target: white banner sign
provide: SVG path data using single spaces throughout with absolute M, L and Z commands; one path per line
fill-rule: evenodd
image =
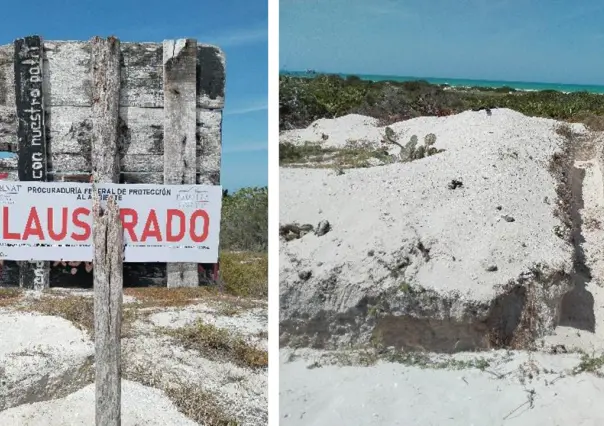
M 174 262 L 217 263 L 222 195 L 221 186 L 188 185 L 106 184 L 97 184 L 96 188 L 104 205 L 109 195 L 115 195 L 119 207 L 124 231 L 125 262 Z M 92 211 L 92 184 L 75 183 L 9 182 L 0 182 L 0 215 L 2 220 L 0 238 L 0 258 L 5 260 L 72 261 L 93 261 L 92 235 L 93 216 Z

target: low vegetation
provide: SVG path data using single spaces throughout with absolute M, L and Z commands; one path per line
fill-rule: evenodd
M 221 255 L 221 278 L 224 283 L 224 289 L 227 294 L 244 297 L 259 298 L 267 299 L 268 295 L 268 254 L 265 252 L 226 252 Z
M 509 108 L 530 116 L 546 117 L 560 120 L 581 122 L 595 130 L 604 130 L 604 96 L 586 92 L 564 93 L 552 90 L 536 91 L 519 91 L 509 88 L 486 88 L 480 87 L 452 89 L 444 85 L 437 85 L 422 81 L 399 82 L 391 81 L 370 82 L 362 80 L 354 76 L 345 78 L 335 75 L 319 75 L 313 78 L 296 77 L 282 75 L 280 79 L 280 130 L 306 127 L 318 118 L 333 118 L 352 113 L 361 114 L 379 119 L 382 126 L 407 119 L 422 116 L 444 116 L 472 109 L 493 108 Z
M 393 161 L 386 149 L 373 147 L 369 144 L 361 141 L 351 141 L 343 148 L 326 147 L 316 143 L 308 143 L 300 145 L 293 144 L 288 142 L 280 144 L 279 155 L 281 165 L 296 166 L 307 166 L 311 164 L 315 167 L 348 169 L 346 168 L 359 168 L 370 167 L 373 161 L 377 161 L 381 163 L 387 163 Z
M 22 297 L 22 293 L 19 289 L 7 288 L 0 288 L 0 308 L 4 306 L 11 305 L 18 301 Z
M 201 321 L 198 321 L 191 325 L 175 329 L 164 329 L 165 333 L 177 339 L 179 343 L 188 349 L 193 349 L 197 351 L 206 358 L 218 361 L 229 361 L 241 366 L 251 368 L 263 368 L 268 366 L 268 353 L 245 341 L 242 337 L 235 334 L 228 330 L 205 323 Z
M 181 413 L 202 425 L 215 426 L 236 426 L 240 424 L 237 420 L 228 414 L 221 408 L 222 404 L 213 394 L 202 389 L 199 385 L 188 383 L 185 381 L 172 379 L 169 381 L 162 379 L 161 373 L 152 370 L 138 365 L 133 368 L 126 364 L 124 374 L 124 379 L 135 381 L 144 385 L 162 390 L 173 403 Z

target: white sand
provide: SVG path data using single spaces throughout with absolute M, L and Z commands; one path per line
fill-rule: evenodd
M 528 426 L 537 425 L 560 426 L 593 426 L 604 424 L 604 412 L 599 404 L 604 396 L 604 380 L 591 374 L 561 377 L 580 362 L 577 355 L 556 356 L 537 353 L 530 357 L 525 353 L 517 353 L 489 368 L 484 372 L 476 369 L 454 370 L 434 370 L 389 363 L 382 363 L 369 367 L 350 367 L 328 366 L 309 369 L 310 361 L 303 359 L 287 362 L 288 354 L 282 350 L 280 374 L 280 425 L 285 426 L 311 425 L 316 426 L 347 425 L 352 426 L 386 425 L 441 426 Z M 504 378 L 497 378 L 493 373 L 508 373 Z M 533 404 L 529 402 L 534 391 Z M 529 372 L 533 373 L 533 379 L 529 379 Z
M 86 334 L 64 319 L 50 316 L 34 315 L 5 309 L 0 311 L 0 425 L 47 426 L 94 425 L 94 386 L 87 386 L 94 376 L 94 345 Z M 240 366 L 224 359 L 207 359 L 194 350 L 185 349 L 175 340 L 160 333 L 160 327 L 177 328 L 200 320 L 247 338 L 263 348 L 267 347 L 266 334 L 260 334 L 267 329 L 266 307 L 256 302 L 256 308 L 246 309 L 242 308 L 234 315 L 224 315 L 222 302 L 205 302 L 180 308 L 160 309 L 150 317 L 136 322 L 129 338 L 122 339 L 122 377 L 133 377 L 147 384 L 177 386 L 182 382 L 215 398 L 216 409 L 246 425 L 264 425 L 267 421 L 268 382 L 266 369 L 252 369 Z M 169 399 L 159 390 L 123 381 L 123 425 L 189 425 L 196 424 L 179 413 Z M 28 295 L 28 303 L 36 303 L 37 296 Z
M 315 143 L 319 142 L 328 147 L 343 147 L 350 141 L 363 141 L 375 143 L 379 143 L 381 136 L 381 129 L 377 128 L 378 120 L 373 118 L 355 114 L 351 114 L 335 119 L 320 119 L 312 123 L 308 128 L 285 131 L 280 135 L 280 142 L 290 142 L 296 144 L 303 144 L 307 142 Z M 323 135 L 328 135 L 328 140 L 323 140 Z
M 58 394 L 66 394 L 83 386 L 87 379 L 86 371 L 93 363 L 94 346 L 87 336 L 68 321 L 58 317 L 0 311 L 0 394 L 0 410 L 16 405 L 46 399 Z
M 0 424 L 15 426 L 89 426 L 95 423 L 95 387 L 93 383 L 62 399 L 19 406 L 0 413 Z M 199 424 L 182 415 L 163 393 L 155 389 L 146 387 L 134 382 L 122 381 L 122 426 L 164 426 L 168 425 L 179 426 L 194 426 Z

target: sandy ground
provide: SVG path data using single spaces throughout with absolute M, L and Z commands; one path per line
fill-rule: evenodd
M 0 424 L 18 426 L 89 426 L 95 423 L 95 397 L 94 384 L 91 384 L 64 398 L 32 404 L 22 405 L 0 413 Z M 122 381 L 122 426 L 137 426 L 141 425 L 156 426 L 172 425 L 177 426 L 193 426 L 198 424 L 177 411 L 176 407 L 168 400 L 162 392 L 133 382 Z
M 263 350 L 267 347 L 267 314 L 264 302 L 259 301 L 240 304 L 207 299 L 198 301 L 186 306 L 167 308 L 141 308 L 130 332 L 122 340 L 123 395 L 122 407 L 123 425 L 190 425 L 198 423 L 186 417 L 163 390 L 169 389 L 180 402 L 191 400 L 187 405 L 195 408 L 195 398 L 201 398 L 209 408 L 245 425 L 263 425 L 267 423 L 268 389 L 266 369 L 254 369 L 220 356 L 205 357 L 194 349 L 185 347 L 161 330 L 174 330 L 200 321 L 226 331 Z M 94 384 L 90 385 L 94 371 L 94 345 L 87 332 L 63 318 L 18 311 L 11 305 L 0 310 L 0 425 L 31 426 L 93 425 L 94 411 Z M 36 304 L 40 296 L 33 293 L 26 294 L 25 304 Z M 76 294 L 80 296 L 91 296 L 91 291 L 65 290 L 61 294 Z M 136 304 L 136 299 L 127 297 L 124 306 Z
M 604 204 L 603 166 L 593 151 L 580 155 L 573 167 L 577 177 L 572 190 L 577 200 L 574 213 L 580 229 L 575 236 L 575 249 L 579 254 L 574 272 L 575 288 L 564 296 L 557 325 L 551 334 L 536 342 L 536 351 L 492 351 L 445 356 L 423 352 L 421 356 L 441 359 L 441 368 L 421 367 L 419 363 L 378 361 L 367 366 L 344 361 L 349 356 L 326 351 L 282 349 L 280 355 L 280 416 L 282 425 L 444 425 L 604 425 L 604 414 L 598 403 L 604 396 L 604 379 L 601 374 L 604 346 L 604 231 L 602 224 Z M 355 197 L 358 182 L 369 199 L 375 197 L 377 189 L 368 189 L 363 179 L 370 173 L 383 173 L 382 206 L 398 205 L 399 201 L 393 194 L 399 188 L 402 169 L 386 166 L 380 172 L 357 170 L 346 172 L 352 179 L 329 177 L 326 171 L 282 169 L 282 190 L 288 191 L 289 202 L 281 210 L 289 218 L 312 223 L 327 217 L 336 224 L 346 221 L 347 213 L 336 214 L 337 209 L 344 211 L 339 201 Z M 348 131 L 332 122 L 320 122 L 313 128 L 285 133 L 283 137 L 295 142 L 316 141 L 332 127 L 339 128 L 326 141 L 340 147 L 349 139 L 374 137 L 367 129 L 375 124 L 350 116 Z M 458 135 L 464 135 L 469 144 L 497 135 L 497 129 L 484 129 L 478 121 L 456 130 L 440 128 L 434 132 L 452 148 Z M 528 227 L 525 241 L 534 242 L 516 250 L 522 258 L 551 250 L 541 231 Z M 510 131 L 521 158 L 528 154 L 533 136 L 526 123 Z M 421 126 L 430 119 L 424 118 L 394 125 L 393 129 L 405 136 L 423 131 Z M 353 229 L 349 226 L 337 234 L 340 240 L 336 250 L 329 246 L 322 249 L 340 255 L 354 243 L 343 234 Z M 488 359 L 488 367 L 481 369 L 455 362 L 456 360 Z M 514 191 L 529 191 L 520 197 L 529 202 L 534 187 L 507 182 Z M 477 212 L 487 208 L 477 197 L 466 198 L 463 203 L 473 202 Z M 376 229 L 380 214 L 366 217 L 367 229 Z M 438 285 L 450 286 L 451 267 L 441 271 L 448 280 L 438 280 Z M 518 229 L 502 233 L 503 241 L 518 237 Z M 429 194 L 424 191 L 415 204 L 424 206 Z M 470 255 L 480 255 L 480 247 L 467 245 Z M 456 212 L 442 212 L 441 219 L 451 221 Z M 591 366 L 581 365 L 583 354 L 588 354 Z M 320 247 L 308 245 L 302 250 L 314 250 L 314 259 Z M 517 259 L 503 268 L 515 268 L 522 262 Z M 357 204 L 361 211 L 369 209 L 364 201 Z M 496 196 L 492 202 L 507 208 L 510 202 L 496 202 Z M 504 141 L 500 152 L 511 153 L 508 147 Z M 493 171 L 484 167 L 485 182 Z M 309 182 L 316 178 L 323 181 L 313 187 Z M 486 210 L 480 213 L 487 221 L 491 214 Z M 518 203 L 513 214 L 517 215 L 523 208 Z M 290 246 L 298 256 L 303 248 Z M 470 268 L 463 273 L 471 274 L 478 269 Z M 472 219 L 466 225 L 476 226 L 477 221 Z M 494 110 L 492 119 L 502 111 Z M 320 207 L 318 197 L 325 197 Z M 550 184 L 544 180 L 537 186 Z M 425 209 L 426 218 L 431 214 Z
M 288 362 L 292 353 L 282 350 L 280 368 L 280 425 L 285 426 L 324 426 L 339 425 L 362 426 L 374 425 L 455 426 L 521 426 L 540 425 L 563 426 L 571 425 L 590 426 L 604 424 L 604 412 L 599 404 L 604 396 L 604 380 L 591 374 L 568 375 L 568 371 L 579 363 L 578 354 L 558 355 L 495 352 L 486 354 L 486 358 L 496 360 L 484 371 L 473 369 L 454 370 L 423 368 L 392 363 L 381 363 L 368 367 L 314 366 L 313 357 L 307 354 Z

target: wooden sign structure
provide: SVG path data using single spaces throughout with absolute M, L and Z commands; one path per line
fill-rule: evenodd
M 102 180 L 123 183 L 193 183 L 219 185 L 220 179 L 222 111 L 224 105 L 225 65 L 224 56 L 218 47 L 198 43 L 191 39 L 158 43 L 117 43 L 113 54 L 96 52 L 94 42 L 43 41 L 33 35 L 17 41 L 12 45 L 0 46 L 0 148 L 17 154 L 14 158 L 0 159 L 0 180 L 34 180 L 44 169 L 47 181 L 72 182 L 89 182 L 95 172 L 102 172 Z M 196 264 L 168 265 L 157 263 L 124 263 L 124 282 L 131 285 L 195 286 L 214 265 L 206 265 L 201 274 Z M 3 264 L 0 287 L 17 283 L 30 288 L 38 275 L 45 277 L 39 286 L 58 285 L 92 286 L 92 276 L 81 264 L 72 276 L 72 265 L 53 265 L 45 276 L 46 265 L 21 265 L 8 261 Z M 105 110 L 99 107 L 99 94 L 94 90 L 95 67 L 112 67 L 115 92 Z M 38 132 L 24 133 L 32 126 L 37 127 L 37 116 L 27 115 L 27 111 L 34 100 L 27 88 L 37 89 L 41 84 L 41 145 L 32 145 Z M 95 143 L 94 126 L 114 126 L 109 120 L 117 120 L 116 143 Z M 30 78 L 29 86 L 24 86 L 24 78 L 35 75 L 37 69 L 26 68 L 35 62 L 36 42 L 41 48 L 41 82 Z

